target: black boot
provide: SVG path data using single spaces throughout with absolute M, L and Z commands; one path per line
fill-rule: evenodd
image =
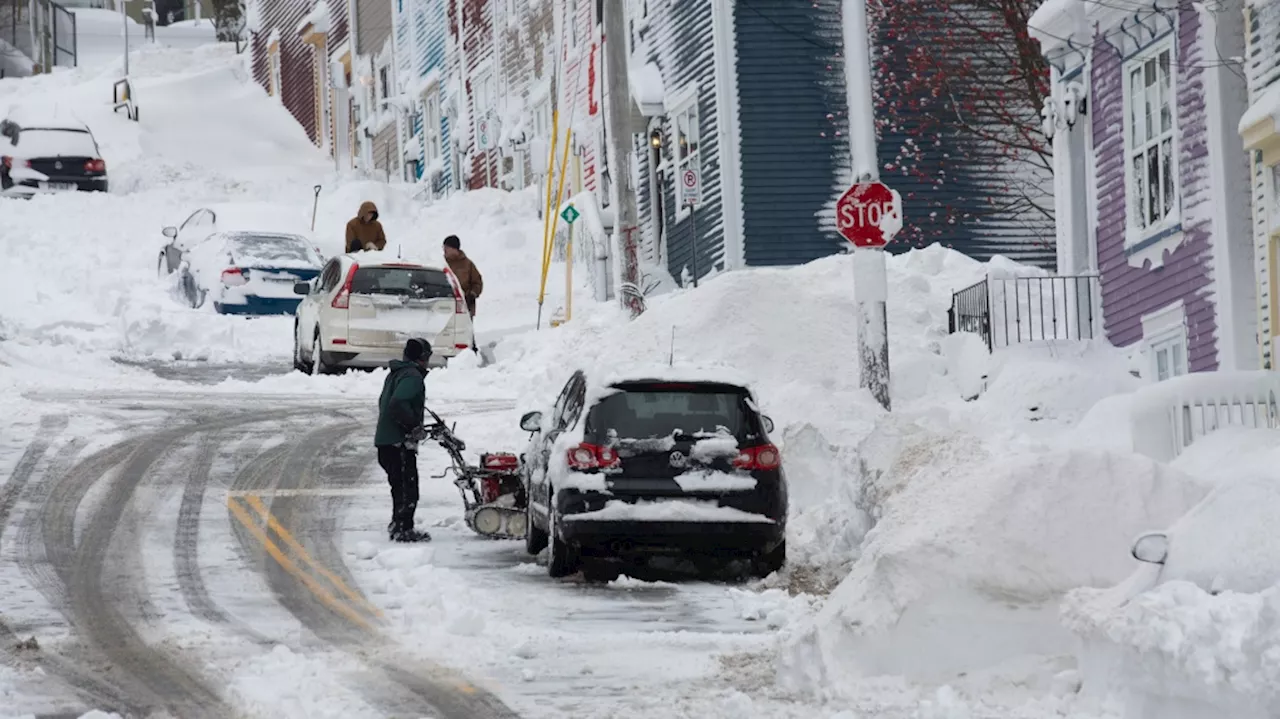
M 391 540 L 395 542 L 404 543 L 426 542 L 431 541 L 431 535 L 425 531 L 413 529 L 406 529 L 391 533 Z

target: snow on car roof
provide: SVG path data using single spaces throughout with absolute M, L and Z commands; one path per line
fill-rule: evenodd
M 352 253 L 345 253 L 351 258 L 353 262 L 362 267 L 405 266 L 442 271 L 442 267 L 427 264 L 412 258 L 404 258 L 387 251 L 359 251 Z
M 236 261 L 242 265 L 279 267 L 284 268 L 319 268 L 323 262 L 323 258 L 306 238 L 295 234 L 247 231 L 222 232 L 217 235 L 225 239 Z
M 649 381 L 677 383 L 712 383 L 736 386 L 750 390 L 751 382 L 738 371 L 726 365 L 696 364 L 655 365 L 654 364 L 610 367 L 597 385 L 602 388 L 608 388 L 620 384 Z
M 21 107 L 11 109 L 3 119 L 17 124 L 21 128 L 36 127 L 70 129 L 89 131 L 88 126 L 73 113 L 56 105 L 52 107 Z
M 99 158 L 99 153 L 97 147 L 91 135 L 85 130 L 58 128 L 28 128 L 21 131 L 16 144 L 10 143 L 6 152 L 21 158 L 74 157 Z

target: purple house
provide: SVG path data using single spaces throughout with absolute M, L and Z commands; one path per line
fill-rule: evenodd
M 1257 305 L 1254 276 L 1248 163 L 1236 131 L 1247 104 L 1245 81 L 1236 59 L 1244 55 L 1243 0 L 1202 3 L 1189 0 L 1047 0 L 1031 19 L 1032 30 L 1052 68 L 1053 97 L 1043 110 L 1045 129 L 1053 137 L 1059 271 L 1071 275 L 1096 273 L 1100 277 L 1102 329 L 1113 344 L 1140 352 L 1142 376 L 1160 380 L 1187 372 L 1257 368 Z

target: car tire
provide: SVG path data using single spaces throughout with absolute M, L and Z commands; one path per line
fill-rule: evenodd
M 318 328 L 314 335 L 311 353 L 311 360 L 309 369 L 312 376 L 330 374 L 331 370 L 323 361 L 321 337 Z
M 576 574 L 580 567 L 580 555 L 577 548 L 562 540 L 557 534 L 558 514 L 555 507 L 554 490 L 550 494 L 548 528 L 549 540 L 548 573 L 551 578 L 558 579 Z
M 299 328 L 295 322 L 294 337 L 294 342 L 293 363 L 294 369 L 307 374 L 311 373 L 311 366 L 303 359 L 301 347 L 299 340 Z
M 535 556 L 542 552 L 548 546 L 549 538 L 547 531 L 538 527 L 531 506 L 526 501 L 526 532 L 525 541 L 527 553 Z
M 780 570 L 785 566 L 786 560 L 786 541 L 784 540 L 773 549 L 757 557 L 754 564 L 754 574 L 758 577 L 763 578 Z

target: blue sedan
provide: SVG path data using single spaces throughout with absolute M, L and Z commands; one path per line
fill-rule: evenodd
M 310 241 L 300 235 L 250 231 L 214 232 L 183 253 L 178 283 L 181 293 L 192 307 L 201 307 L 211 300 L 217 313 L 248 315 L 293 314 L 301 299 L 293 290 L 295 284 L 309 281 L 319 275 L 324 259 Z

